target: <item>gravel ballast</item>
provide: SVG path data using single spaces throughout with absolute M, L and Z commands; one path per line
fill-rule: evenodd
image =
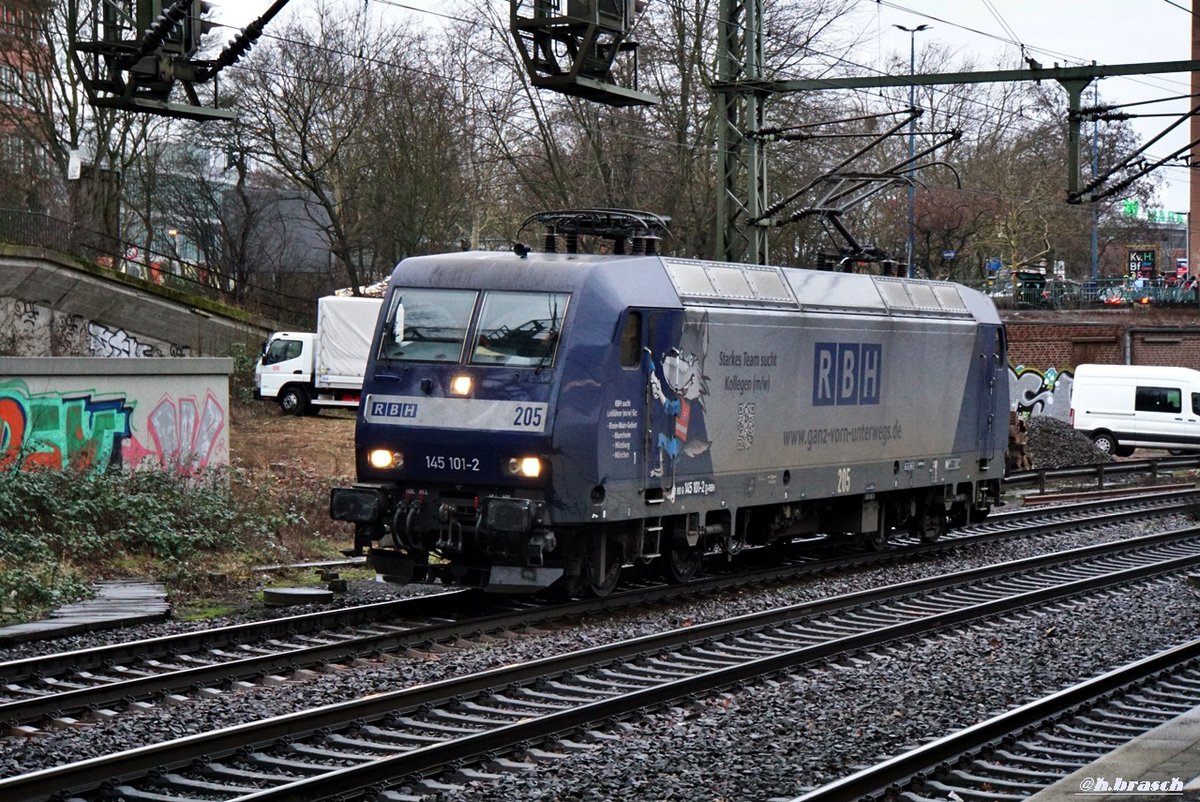
M 989 624 L 952 637 L 928 638 L 820 670 L 800 670 L 623 723 L 609 731 L 621 735 L 601 748 L 542 765 L 537 772 L 508 775 L 498 783 L 471 785 L 439 798 L 490 800 L 691 800 L 787 798 L 868 762 L 971 724 L 1030 699 L 1200 635 L 1196 598 L 1180 578 L 1044 609 L 1019 621 Z M 442 679 L 651 632 L 947 572 L 1130 536 L 1131 526 L 1086 533 L 1050 536 L 972 547 L 951 555 L 715 596 L 650 611 L 594 616 L 508 639 L 469 644 L 420 660 L 393 660 L 336 669 L 309 681 L 259 687 L 130 714 L 84 727 L 0 740 L 0 775 L 8 776 L 238 723 Z M 93 644 L 147 637 L 186 626 L 175 623 L 93 636 Z M 376 583 L 354 582 L 340 604 L 375 600 L 396 591 Z M 42 645 L 52 652 L 88 646 L 86 636 Z

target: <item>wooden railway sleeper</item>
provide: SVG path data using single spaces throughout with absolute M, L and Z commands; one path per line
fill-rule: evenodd
M 781 650 L 771 648 L 764 646 L 756 646 L 749 644 L 745 644 L 743 640 L 739 638 L 731 638 L 729 641 L 723 642 L 719 645 L 721 652 L 733 656 L 743 656 L 749 658 L 766 657 L 778 654 Z
M 425 721 L 409 716 L 402 716 L 397 719 L 399 723 L 418 732 L 422 731 L 452 735 L 467 735 L 476 733 L 480 731 L 479 727 L 460 726 L 431 721 Z
M 444 742 L 445 739 L 423 733 L 417 733 L 387 726 L 369 725 L 361 728 L 361 734 L 377 739 L 404 745 L 408 744 L 413 748 L 417 748 Z
M 245 759 L 256 764 L 275 768 L 285 771 L 314 775 L 324 774 L 328 772 L 328 767 L 304 761 L 292 759 L 259 751 L 254 751 L 247 755 Z
M 547 712 L 556 712 L 562 710 L 563 706 L 561 703 L 543 702 L 531 699 L 516 698 L 526 689 L 519 688 L 509 695 L 499 694 L 490 695 L 490 699 L 500 703 L 530 708 L 536 711 Z
M 1045 745 L 1035 746 L 1027 742 L 1020 742 L 1021 747 L 1031 750 L 1040 750 L 1040 754 L 1075 760 L 1080 760 L 1086 763 L 1110 753 L 1113 746 L 1099 745 L 1094 740 L 1090 747 L 1080 742 L 1076 743 L 1072 749 L 1059 748 Z
M 113 795 L 116 798 L 133 802 L 185 802 L 177 795 L 167 795 L 150 792 L 129 786 L 117 786 L 113 791 Z
M 466 701 L 461 703 L 462 709 L 496 717 L 511 717 L 519 719 L 542 714 L 543 710 L 532 704 L 519 703 L 514 700 L 504 707 L 482 704 L 478 702 Z
M 1181 713 L 1190 711 L 1196 706 L 1194 701 L 1176 695 L 1161 693 L 1154 689 L 1143 688 L 1137 693 L 1126 696 L 1120 704 L 1128 704 L 1132 709 L 1136 709 L 1136 705 L 1146 705 L 1148 710 L 1160 709 L 1174 711 Z
M 498 717 L 478 715 L 466 712 L 459 712 L 461 703 L 456 703 L 453 710 L 445 708 L 431 711 L 425 715 L 449 722 L 459 722 L 465 725 L 471 725 L 475 724 L 493 726 L 502 724 L 511 719 L 519 720 L 521 716 L 517 714 L 502 714 Z
M 1097 734 L 1111 733 L 1116 734 L 1141 734 L 1147 729 L 1145 726 L 1113 721 L 1101 721 L 1088 715 L 1074 718 L 1071 725 L 1063 727 L 1063 731 L 1075 734 L 1088 734 L 1088 730 L 1074 725 L 1079 724 L 1094 729 Z
M 1109 703 L 1108 707 L 1093 711 L 1090 715 L 1103 719 L 1107 718 L 1119 719 L 1121 723 L 1128 722 L 1143 723 L 1150 727 L 1157 726 L 1170 718 L 1166 711 L 1143 708 L 1137 708 L 1118 701 Z
M 208 793 L 241 794 L 251 793 L 259 789 L 250 784 L 233 785 L 222 783 L 209 782 L 193 779 L 176 773 L 167 773 L 162 779 L 162 783 L 173 789 L 185 789 L 189 791 L 199 791 Z
M 281 785 L 291 782 L 291 778 L 277 774 L 271 774 L 253 771 L 217 762 L 206 762 L 201 765 L 193 766 L 193 770 L 202 775 L 227 778 L 231 780 L 243 780 L 254 784 L 266 783 Z
M 618 680 L 608 676 L 603 677 L 598 676 L 594 677 L 582 676 L 575 681 L 585 686 L 594 686 L 597 692 L 611 696 L 614 691 L 637 691 L 646 688 L 646 683 L 642 681 L 628 681 Z
M 1028 795 L 1024 793 L 999 793 L 987 791 L 976 792 L 971 789 L 953 786 L 939 781 L 927 780 L 924 785 L 939 792 L 941 799 L 955 799 L 951 794 L 955 794 L 964 802 L 1018 802 L 1026 799 Z
M 611 668 L 607 671 L 612 673 L 597 672 L 603 676 L 612 676 L 637 682 L 642 682 L 644 687 L 660 683 L 672 678 L 681 678 L 690 675 L 687 671 L 673 670 L 668 666 L 660 668 L 628 664 L 617 668 Z
M 760 641 L 770 644 L 777 644 L 784 649 L 791 650 L 800 648 L 811 643 L 812 641 L 791 635 L 787 631 L 779 629 L 775 629 L 770 632 L 761 632 L 753 633 L 752 637 L 756 641 Z
M 717 659 L 697 653 L 689 650 L 689 652 L 675 655 L 680 664 L 694 667 L 698 670 L 704 671 L 714 669 L 725 668 L 730 662 Z
M 318 758 L 325 761 L 343 762 L 347 764 L 371 762 L 379 758 L 378 754 L 365 754 L 361 752 L 344 752 L 301 742 L 289 744 L 288 750 L 293 753 Z

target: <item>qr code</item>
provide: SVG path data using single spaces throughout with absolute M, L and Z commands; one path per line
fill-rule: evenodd
M 737 450 L 748 450 L 752 447 L 754 439 L 754 426 L 755 406 L 754 402 L 738 403 L 737 410 Z

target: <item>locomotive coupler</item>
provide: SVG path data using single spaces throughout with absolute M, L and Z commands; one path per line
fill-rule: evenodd
M 527 564 L 533 566 L 542 566 L 544 562 L 544 552 L 554 551 L 556 544 L 556 539 L 552 531 L 547 530 L 533 535 L 527 543 Z
M 437 548 L 454 552 L 463 552 L 462 525 L 457 519 L 454 505 L 446 503 L 438 507 L 437 516 L 440 523 L 437 544 Z

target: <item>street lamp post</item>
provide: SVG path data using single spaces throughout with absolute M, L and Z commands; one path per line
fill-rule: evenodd
M 912 162 L 915 157 L 915 130 L 916 118 L 910 119 L 909 128 L 908 156 L 909 162 L 907 171 L 909 180 L 907 191 L 907 232 L 906 255 L 907 273 L 908 277 L 913 277 L 914 273 L 913 264 L 915 237 L 915 185 L 913 181 L 913 167 Z M 906 32 L 910 33 L 910 79 L 915 75 L 915 34 L 929 29 L 933 26 L 923 24 L 910 28 L 895 23 L 894 27 Z M 909 101 L 910 110 L 915 108 L 915 82 L 910 82 Z

